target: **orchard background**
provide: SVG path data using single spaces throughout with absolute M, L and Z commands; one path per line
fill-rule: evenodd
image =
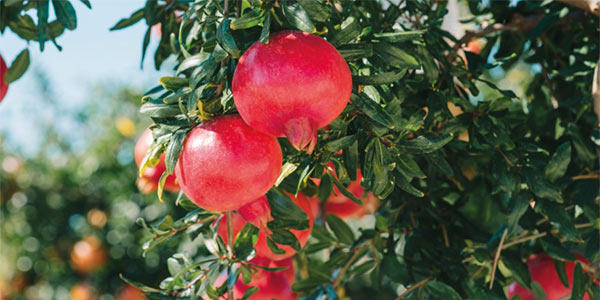
M 518 284 L 531 291 L 533 299 L 599 299 L 600 224 L 598 167 L 600 98 L 598 68 L 598 1 L 274 1 L 198 0 L 105 2 L 0 0 L 0 49 L 23 49 L 3 58 L 8 66 L 3 81 L 10 86 L 0 105 L 0 298 L 5 299 L 144 299 L 139 290 L 149 299 L 227 299 L 241 283 L 260 282 L 254 245 L 259 229 L 247 225 L 230 250 L 226 245 L 228 237 L 217 234 L 224 214 L 201 210 L 182 193 L 162 191 L 161 183 L 151 194 L 139 177 L 133 154 L 137 139 L 150 124 L 155 139 L 144 162 L 150 168 L 164 152 L 167 172 L 173 171 L 188 132 L 197 125 L 236 112 L 231 81 L 240 57 L 254 42 L 268 43 L 270 34 L 285 30 L 303 31 L 327 39 L 346 60 L 352 74 L 352 93 L 347 106 L 337 119 L 318 132 L 318 142 L 311 154 L 294 149 L 286 138 L 278 138 L 284 156 L 277 184 L 267 194 L 272 219 L 269 252 L 286 245 L 298 248 L 287 270 L 271 269 L 269 274 L 288 274 L 285 281 L 301 299 L 509 299 L 509 285 Z M 124 40 L 72 55 L 81 59 L 46 72 L 37 64 L 57 49 L 69 50 L 61 41 L 86 29 L 77 26 L 108 2 L 112 17 L 92 24 L 116 35 L 129 31 L 141 32 L 132 48 Z M 138 68 L 141 40 L 143 74 L 149 74 L 153 81 L 119 80 L 85 85 L 82 105 L 69 105 L 70 86 L 84 85 L 74 77 L 66 88 L 53 85 L 77 62 L 95 67 L 110 65 L 116 70 L 126 56 Z M 290 229 L 305 229 L 309 216 L 289 200 L 295 193 L 310 198 L 315 216 L 311 236 L 301 250 Z M 333 198 L 345 198 L 344 208 L 362 199 L 366 209 L 350 217 L 328 207 Z M 531 254 L 547 254 L 552 268 L 530 272 L 526 263 Z M 570 294 L 553 295 L 543 274 L 551 274 L 560 279 L 551 288 L 569 288 Z M 36 97 L 22 97 L 25 90 L 37 89 Z M 257 292 L 284 286 L 272 282 Z M 373 206 L 366 206 L 367 199 L 376 199 Z M 123 6 L 139 7 L 128 12 Z

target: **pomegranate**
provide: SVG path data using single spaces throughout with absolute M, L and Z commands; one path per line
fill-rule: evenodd
M 160 179 L 163 173 L 166 169 L 165 160 L 165 154 L 161 154 L 159 163 L 154 168 L 146 168 L 144 172 L 137 182 L 139 190 L 143 193 L 149 193 L 156 190 Z M 134 156 L 137 165 L 139 168 L 145 156 L 153 141 L 152 133 L 150 129 L 146 129 L 140 137 L 135 146 L 134 151 Z M 168 176 L 165 182 L 164 187 L 165 190 L 174 191 L 179 191 L 179 187 L 176 182 L 176 178 L 173 174 Z
M 103 266 L 107 259 L 106 251 L 99 240 L 94 236 L 89 236 L 77 242 L 73 247 L 70 254 L 72 268 L 81 274 L 88 274 L 97 270 Z
M 76 284 L 70 289 L 70 293 L 69 294 L 71 299 L 74 300 L 94 300 L 99 298 L 96 295 L 95 289 L 90 285 L 90 284 L 81 282 Z
M 543 252 L 542 254 L 532 255 L 527 261 L 528 268 L 531 275 L 531 279 L 537 282 L 541 285 L 545 292 L 547 300 L 555 300 L 562 299 L 570 295 L 571 289 L 566 287 L 562 284 L 556 271 L 553 259 Z M 518 295 L 520 296 L 522 300 L 534 300 L 534 296 L 526 288 L 521 286 L 518 283 L 514 282 L 508 287 L 508 298 Z M 572 287 L 573 275 L 575 266 L 575 262 L 565 262 L 565 268 L 567 277 L 569 281 L 569 286 Z M 580 255 L 575 254 L 578 260 L 585 263 L 588 261 Z M 583 299 L 588 300 L 590 297 L 586 294 Z
M 349 100 L 352 87 L 351 73 L 344 59 L 331 44 L 319 37 L 305 33 L 292 31 L 282 31 L 271 35 L 268 45 L 256 41 L 241 57 L 233 77 L 232 87 L 234 102 L 241 116 L 248 125 L 260 131 L 279 137 L 286 136 L 294 147 L 299 150 L 305 150 L 310 154 L 314 148 L 317 140 L 317 130 L 327 125 L 341 113 Z
M 260 229 L 258 236 L 257 242 L 254 246 L 256 250 L 256 256 L 273 260 L 282 260 L 290 257 L 294 255 L 295 251 L 292 247 L 283 245 L 277 245 L 283 250 L 287 252 L 283 254 L 276 254 L 271 251 L 267 244 L 267 235 L 271 233 L 266 226 L 267 221 L 272 219 L 268 202 L 265 195 L 239 209 L 238 212 L 233 214 L 233 231 L 234 237 L 243 228 L 246 223 L 250 223 L 256 226 Z M 301 246 L 305 245 L 310 235 L 312 229 L 314 218 L 311 209 L 309 199 L 304 194 L 300 194 L 295 198 L 291 196 L 292 201 L 302 209 L 307 215 L 309 219 L 309 228 L 306 230 L 290 230 L 297 238 Z M 217 232 L 227 244 L 227 237 L 226 218 L 223 218 Z
M 282 300 L 292 300 L 297 299 L 297 295 L 290 289 L 295 280 L 291 280 L 285 273 L 285 271 L 275 272 L 271 272 L 265 271 L 264 277 L 254 280 L 248 285 L 244 284 L 241 280 L 236 283 L 234 287 L 234 295 L 236 298 L 241 297 L 248 288 L 252 286 L 258 287 L 259 290 L 254 293 L 248 300 L 269 300 L 273 299 Z M 291 272 L 295 272 L 292 267 Z
M 147 299 L 142 291 L 136 287 L 132 286 L 133 285 L 126 284 L 116 297 L 116 300 L 147 300 Z
M 325 214 L 334 214 L 343 219 L 360 218 L 365 215 L 374 213 L 377 209 L 379 204 L 379 201 L 375 195 L 370 192 L 366 192 L 362 186 L 361 187 L 362 175 L 360 169 L 358 169 L 356 180 L 351 182 L 351 184 L 345 188 L 352 193 L 364 203 L 362 205 L 358 204 L 342 194 L 336 186 L 333 186 L 333 191 L 332 193 L 325 203 Z M 333 164 L 331 161 L 328 165 L 329 169 L 332 170 L 334 176 L 337 178 Z M 319 206 L 318 199 L 312 200 L 312 207 Z M 312 179 L 316 184 L 320 184 L 320 179 Z
M 279 174 L 282 162 L 282 153 L 277 139 L 259 132 L 245 124 L 239 115 L 228 115 L 215 118 L 194 128 L 188 135 L 180 155 L 175 171 L 176 176 L 183 191 L 194 203 L 207 210 L 221 212 L 235 210 L 265 194 L 274 184 Z
M 2 56 L 0 54 L 0 102 L 2 101 L 6 94 L 9 86 L 4 81 L 5 75 L 8 69 L 6 64 Z

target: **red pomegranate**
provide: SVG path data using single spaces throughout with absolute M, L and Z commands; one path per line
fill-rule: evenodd
M 189 133 L 185 142 L 178 161 L 175 172 L 182 190 L 189 198 L 199 206 L 207 210 L 220 212 L 234 210 L 264 195 L 274 184 L 279 174 L 282 162 L 282 153 L 277 139 L 259 132 L 245 124 L 239 115 L 228 115 L 215 118 L 196 127 Z
M 234 102 L 241 116 L 248 125 L 258 130 L 278 137 L 286 136 L 295 148 L 311 153 L 315 146 L 317 138 L 317 130 L 327 125 L 341 113 L 349 100 L 352 87 L 351 73 L 345 60 L 331 44 L 319 37 L 305 33 L 292 31 L 281 31 L 270 36 L 268 44 L 256 42 L 243 54 L 234 73 L 232 85 Z
M 373 193 L 364 191 L 366 190 L 361 186 L 362 176 L 360 169 L 358 169 L 356 180 L 351 182 L 351 184 L 345 188 L 353 194 L 364 203 L 362 205 L 358 204 L 342 194 L 337 187 L 334 186 L 332 193 L 325 203 L 325 214 L 333 214 L 343 219 L 360 218 L 368 214 L 374 213 L 377 209 L 379 205 L 379 201 Z M 336 178 L 337 178 L 333 164 L 329 162 L 328 167 Z M 315 206 L 320 207 L 318 199 L 314 199 L 312 200 L 313 211 Z M 320 179 L 312 179 L 317 185 L 320 183 Z
M 295 272 L 293 262 L 291 258 L 278 261 L 273 261 L 263 258 L 255 258 L 250 262 L 260 265 L 274 268 L 277 267 L 287 267 L 287 269 L 275 272 L 260 270 L 252 276 L 252 282 L 248 285 L 244 284 L 241 280 L 236 283 L 234 287 L 234 295 L 236 298 L 241 297 L 248 288 L 252 286 L 256 286 L 260 289 L 249 298 L 251 300 L 269 300 L 273 299 L 282 300 L 288 300 L 297 299 L 297 295 L 291 291 L 291 286 L 295 281 Z
M 557 300 L 569 295 L 572 289 L 566 287 L 562 284 L 556 271 L 553 259 L 544 253 L 540 254 L 532 255 L 527 261 L 528 268 L 531 275 L 531 279 L 537 282 L 541 285 L 545 292 L 547 300 Z M 514 281 L 508 288 L 508 298 L 518 295 L 521 297 L 521 300 L 534 300 L 534 296 L 528 290 Z M 572 287 L 573 275 L 575 266 L 575 262 L 565 262 L 565 268 L 567 277 L 569 281 L 569 286 Z M 575 254 L 578 260 L 585 263 L 588 261 L 580 255 Z M 586 294 L 583 299 L 588 300 L 589 298 L 587 294 Z
M 6 64 L 2 56 L 0 54 L 0 102 L 2 101 L 6 94 L 9 86 L 4 82 L 5 75 L 8 69 Z
M 233 231 L 234 237 L 243 228 L 246 223 L 250 223 L 256 226 L 260 229 L 257 242 L 254 246 L 256 250 L 256 256 L 273 260 L 282 260 L 290 257 L 295 254 L 295 250 L 289 246 L 280 245 L 278 246 L 287 253 L 283 254 L 276 254 L 271 251 L 267 244 L 267 233 L 271 233 L 266 227 L 267 221 L 271 220 L 270 209 L 266 197 L 264 196 L 256 200 L 239 209 L 238 212 L 233 214 Z M 302 247 L 306 244 L 312 229 L 314 218 L 311 210 L 309 198 L 301 193 L 295 198 L 291 196 L 293 202 L 305 211 L 309 219 L 309 229 L 305 230 L 289 230 L 296 236 Z M 227 244 L 227 237 L 226 218 L 223 218 L 218 229 L 218 233 Z
M 159 162 L 154 168 L 146 168 L 141 178 L 138 179 L 138 187 L 142 193 L 149 193 L 154 191 L 158 188 L 158 183 L 163 173 L 166 169 L 165 160 L 165 154 L 162 154 Z M 135 146 L 134 151 L 134 155 L 137 166 L 140 167 L 141 163 L 145 156 L 153 141 L 152 133 L 150 129 L 146 129 L 140 137 Z M 174 174 L 168 176 L 164 185 L 165 190 L 174 191 L 179 191 L 179 187 L 176 182 L 176 178 Z

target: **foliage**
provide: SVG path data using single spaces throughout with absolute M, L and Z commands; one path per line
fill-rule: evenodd
M 4 34 L 7 28 L 24 40 L 29 41 L 37 41 L 41 51 L 44 51 L 46 42 L 51 41 L 57 49 L 62 50 L 56 39 L 60 36 L 67 30 L 75 30 L 77 26 L 77 17 L 74 7 L 69 0 L 2 0 L 0 3 L 0 33 Z M 21 77 L 28 68 L 30 61 L 28 48 L 25 48 L 15 59 L 12 63 L 5 78 L 6 83 L 10 83 Z M 87 0 L 78 0 L 88 8 L 92 8 L 91 3 Z M 56 20 L 50 21 L 50 7 L 53 7 L 54 13 Z M 37 20 L 37 25 L 34 20 L 34 16 Z
M 159 79 L 160 85 L 145 94 L 140 112 L 154 120 L 154 134 L 174 166 L 182 140 L 170 138 L 213 116 L 235 112 L 231 92 L 231 80 L 238 57 L 255 41 L 268 42 L 268 33 L 292 28 L 321 36 L 333 44 L 347 60 L 353 75 L 354 87 L 350 103 L 337 120 L 319 134 L 319 142 L 312 156 L 295 151 L 282 139 L 286 177 L 274 191 L 300 192 L 315 196 L 330 185 L 315 186 L 309 178 L 320 178 L 328 161 L 333 161 L 340 178 L 328 176 L 342 193 L 359 168 L 364 176 L 362 185 L 382 200 L 372 224 L 356 229 L 331 214 L 317 223 L 308 246 L 295 258 L 299 269 L 308 269 L 292 287 L 309 299 L 336 298 L 339 286 L 355 289 L 360 285 L 376 292 L 378 299 L 392 297 L 400 285 L 411 288 L 401 296 L 407 299 L 506 299 L 502 288 L 515 280 L 530 287 L 529 274 L 522 261 L 532 253 L 544 251 L 557 260 L 574 260 L 571 250 L 581 252 L 592 262 L 598 261 L 598 168 L 592 136 L 599 136 L 592 108 L 591 83 L 598 57 L 597 18 L 584 15 L 583 11 L 553 2 L 467 2 L 473 18 L 467 21 L 477 30 L 459 41 L 440 27 L 447 12 L 445 1 L 402 1 L 398 3 L 367 1 L 187 1 L 147 2 L 146 6 L 118 24 L 135 22 L 143 14 L 149 25 L 161 23 L 163 37 L 155 55 L 157 68 L 167 55 L 176 55 L 178 63 L 174 76 Z M 215 299 L 228 289 L 222 285 L 217 294 L 208 289 L 222 270 L 227 270 L 230 283 L 240 275 L 236 266 L 247 267 L 243 259 L 195 262 L 205 258 L 178 259 L 180 266 L 161 285 L 161 294 L 176 297 L 206 294 Z M 517 64 L 526 64 L 533 77 L 521 95 L 499 88 L 494 74 L 510 72 Z M 207 246 L 216 257 L 224 257 L 223 246 L 208 221 L 188 234 L 202 234 Z M 461 47 L 475 38 L 484 38 L 485 46 L 480 53 L 467 52 L 463 61 Z M 599 297 L 588 273 L 575 279 L 595 297 Z M 343 150 L 343 156 L 332 156 L 337 150 Z

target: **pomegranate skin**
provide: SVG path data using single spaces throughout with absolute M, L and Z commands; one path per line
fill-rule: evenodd
M 249 287 L 254 286 L 260 288 L 253 295 L 249 297 L 249 300 L 269 300 L 273 299 L 282 300 L 294 300 L 298 298 L 296 294 L 292 292 L 291 287 L 294 281 L 290 281 L 286 275 L 281 272 L 265 272 L 267 273 L 262 279 L 254 280 L 248 285 L 244 284 L 240 279 L 234 286 L 234 296 L 237 298 L 242 296 Z
M 571 288 L 566 288 L 561 282 L 556 271 L 553 259 L 544 253 L 531 255 L 527 261 L 528 268 L 531 275 L 532 281 L 537 281 L 545 291 L 547 300 L 557 300 L 569 295 L 571 291 Z M 534 300 L 534 297 L 529 290 L 515 282 L 513 282 L 507 289 L 509 299 L 517 295 L 521 296 L 521 300 Z M 565 265 L 566 274 L 569 281 L 569 286 L 572 287 L 573 275 L 575 266 L 575 262 L 567 261 Z M 587 263 L 587 260 L 580 255 L 575 254 L 578 260 Z M 589 297 L 586 292 L 583 298 L 585 300 L 589 300 Z
M 233 231 L 234 237 L 243 228 L 246 223 L 252 224 L 260 229 L 256 243 L 254 247 L 256 251 L 256 259 L 261 258 L 276 261 L 287 259 L 294 255 L 296 251 L 292 247 L 283 245 L 277 245 L 286 252 L 283 254 L 276 254 L 271 251 L 267 243 L 267 235 L 271 233 L 266 226 L 267 221 L 272 219 L 267 199 L 263 196 L 241 208 L 236 213 L 232 214 Z M 301 193 L 296 198 L 290 196 L 293 202 L 297 205 L 307 214 L 309 221 L 309 228 L 305 230 L 290 230 L 297 238 L 301 246 L 305 245 L 309 237 L 312 230 L 314 219 L 309 198 Z M 217 232 L 227 245 L 227 238 L 226 217 L 223 217 Z M 251 206 L 250 210 L 247 206 Z
M 0 54 L 0 102 L 2 101 L 6 94 L 9 86 L 4 81 L 5 75 L 8 69 L 6 64 L 2 56 Z
M 259 132 L 246 125 L 239 115 L 228 115 L 218 117 L 196 127 L 188 134 L 175 169 L 175 173 L 182 191 L 198 206 L 207 210 L 220 212 L 235 210 L 265 194 L 274 184 L 280 172 L 282 161 L 282 153 L 277 139 Z
M 138 187 L 142 193 L 149 193 L 157 189 L 160 178 L 166 169 L 165 160 L 165 154 L 161 154 L 159 163 L 154 168 L 146 168 L 141 178 L 138 179 Z M 134 151 L 134 156 L 138 169 L 153 141 L 152 133 L 150 129 L 146 129 L 140 137 L 135 146 Z M 167 177 L 164 185 L 164 189 L 170 191 L 179 191 L 179 186 L 176 182 L 176 176 L 172 174 Z
M 332 45 L 320 37 L 296 31 L 282 31 L 271 35 L 268 44 L 254 43 L 241 57 L 234 73 L 232 84 L 234 102 L 241 116 L 248 125 L 260 131 L 279 137 L 285 136 L 296 149 L 311 153 L 317 142 L 317 130 L 326 126 L 342 112 L 349 100 L 352 88 L 352 80 L 350 70 L 345 60 Z

